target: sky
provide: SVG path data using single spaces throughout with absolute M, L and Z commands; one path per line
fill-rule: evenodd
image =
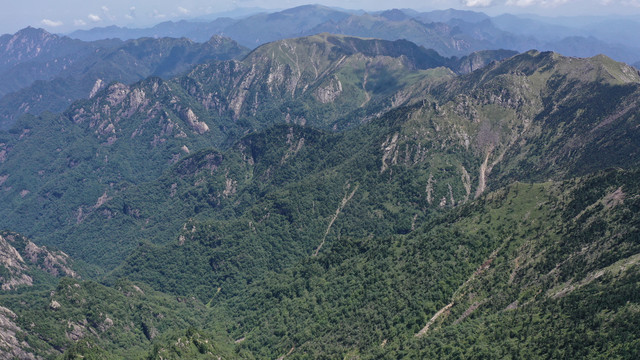
M 396 0 L 392 2 L 385 0 L 325 0 L 309 1 L 287 0 L 108 0 L 4 0 L 0 17 L 0 34 L 13 33 L 27 26 L 40 27 L 54 33 L 68 33 L 76 30 L 113 25 L 133 27 L 147 27 L 163 21 L 195 18 L 230 11 L 239 8 L 285 9 L 310 3 L 315 3 L 347 9 L 362 9 L 368 11 L 382 10 L 392 8 L 410 8 L 421 11 L 452 8 L 481 11 L 491 15 L 498 15 L 504 13 L 524 13 L 548 16 L 595 15 L 615 14 L 636 15 L 640 21 L 640 0 L 449 0 Z

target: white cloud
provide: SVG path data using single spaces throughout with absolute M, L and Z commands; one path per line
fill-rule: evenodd
M 115 18 L 112 14 L 111 16 L 110 10 L 108 7 L 103 5 L 101 8 L 102 11 L 105 17 L 106 18 L 112 21 L 115 21 Z
M 156 9 L 154 9 L 150 16 L 153 18 L 160 19 L 165 18 L 166 16 L 165 14 L 159 13 L 160 12 Z
M 129 8 L 129 13 L 124 15 L 125 18 L 129 20 L 132 20 L 136 18 L 136 12 L 135 14 L 136 8 L 137 7 L 133 6 Z
M 178 6 L 180 7 L 176 8 L 178 9 L 178 12 L 185 15 L 190 13 L 191 12 L 187 9 L 183 7 Z
M 463 5 L 467 7 L 487 7 L 504 5 L 508 6 L 525 7 L 537 7 L 552 8 L 576 0 L 460 0 Z M 633 2 L 640 4 L 640 0 L 618 0 L 627 5 Z M 617 0 L 598 0 L 600 3 L 607 4 L 615 2 Z
M 85 21 L 80 19 L 76 19 L 75 21 L 74 19 L 74 25 L 77 26 L 84 26 L 88 24 Z
M 515 6 L 519 6 L 523 7 L 530 6 L 536 3 L 536 0 L 509 0 L 505 3 L 508 5 Z
M 90 21 L 94 22 L 98 22 L 102 21 L 101 17 L 97 15 L 93 14 L 90 14 L 87 16 Z
M 63 25 L 65 24 L 61 21 L 57 21 L 48 19 L 42 19 L 41 22 L 44 26 L 53 27 L 58 27 Z
M 488 7 L 492 5 L 493 5 L 494 0 L 462 0 L 463 5 L 464 5 L 468 7 Z
M 507 0 L 506 5 L 522 7 L 536 6 L 549 7 L 554 7 L 568 2 L 572 0 Z

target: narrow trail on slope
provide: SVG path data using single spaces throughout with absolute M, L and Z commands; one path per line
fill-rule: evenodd
M 325 232 L 321 242 L 314 252 L 313 256 L 317 256 L 324 244 L 327 236 L 333 224 L 341 212 L 354 195 L 360 185 L 356 185 L 354 189 L 350 194 L 346 193 L 340 204 L 336 210 L 336 213 L 332 217 Z
M 293 346 L 289 351 L 287 354 L 283 355 L 276 359 L 279 360 L 284 360 L 284 358 L 292 354 L 295 349 L 295 346 Z
M 415 337 L 422 337 L 429 331 L 430 327 L 434 324 L 436 320 L 442 316 L 447 316 L 449 311 L 455 304 L 455 298 L 459 298 L 461 291 L 467 287 L 469 283 L 490 268 L 491 264 L 496 257 L 499 252 L 503 249 L 505 245 L 511 238 L 506 238 L 503 242 L 498 248 L 493 251 L 490 255 L 476 270 L 463 284 L 459 286 L 452 296 L 451 302 L 438 311 L 419 332 L 415 334 Z
M 454 302 L 452 302 L 447 305 L 438 311 L 429 321 L 424 328 L 423 328 L 416 334 L 415 335 L 416 337 L 420 337 L 424 335 L 429 329 L 432 324 L 444 313 L 451 308 L 454 304 Z

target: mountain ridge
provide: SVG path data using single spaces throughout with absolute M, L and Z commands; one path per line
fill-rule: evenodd
M 307 5 L 279 11 L 261 13 L 238 19 L 220 18 L 209 23 L 188 22 L 183 20 L 178 23 L 166 22 L 149 29 L 136 29 L 127 35 L 126 29 L 115 29 L 111 35 L 103 34 L 108 29 L 96 29 L 100 35 L 91 37 L 91 30 L 83 30 L 71 34 L 87 40 L 109 37 L 135 38 L 145 36 L 186 36 L 198 41 L 206 41 L 213 33 L 223 33 L 237 40 L 245 46 L 252 48 L 267 42 L 327 31 L 351 36 L 380 37 L 388 40 L 407 39 L 423 46 L 433 48 L 445 56 L 463 56 L 475 51 L 490 49 L 509 49 L 521 52 L 533 48 L 556 51 L 568 55 L 588 57 L 603 52 L 613 58 L 631 63 L 637 61 L 640 47 L 625 31 L 620 30 L 620 24 L 607 23 L 608 18 L 602 18 L 603 23 L 589 26 L 572 20 L 560 25 L 552 18 L 538 18 L 521 15 L 513 15 L 490 17 L 480 12 L 453 10 L 437 10 L 423 13 L 408 9 L 391 9 L 395 16 L 384 17 L 385 11 L 370 12 L 330 9 L 315 5 Z M 278 22 L 280 31 L 272 31 L 273 24 Z M 296 13 L 292 22 L 284 21 Z M 637 22 L 628 22 L 638 27 Z M 256 27 L 259 31 L 247 30 Z
M 640 72 L 605 56 L 582 59 L 546 52 L 484 51 L 465 58 L 446 58 L 413 43 L 322 34 L 267 43 L 240 60 L 208 62 L 170 80 L 152 76 L 133 84 L 109 83 L 86 99 L 75 102 L 64 113 L 22 117 L 9 132 L 0 132 L 0 203 L 0 226 L 27 234 L 35 245 L 54 245 L 74 257 L 74 270 L 88 280 L 54 279 L 37 286 L 0 292 L 1 353 L 15 356 L 125 358 L 252 358 L 302 357 L 406 358 L 633 356 L 638 340 L 638 254 L 640 139 L 637 112 Z

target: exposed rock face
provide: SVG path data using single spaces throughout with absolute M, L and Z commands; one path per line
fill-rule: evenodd
M 388 138 L 381 146 L 382 152 L 383 150 L 382 161 L 381 159 L 382 164 L 380 172 L 382 173 L 390 167 L 388 166 L 397 164 L 397 157 L 398 153 L 397 151 L 398 137 L 399 133 L 395 133 L 392 138 Z
M 66 333 L 67 338 L 73 341 L 77 341 L 81 339 L 85 336 L 86 330 L 86 324 L 82 324 L 78 323 L 68 322 L 68 330 Z
M 324 104 L 333 102 L 337 98 L 340 96 L 343 90 L 342 84 L 339 79 L 333 78 L 326 86 L 318 88 L 315 93 L 319 101 Z
M 1 290 L 10 290 L 18 286 L 23 285 L 31 286 L 33 282 L 32 278 L 24 273 L 28 269 L 22 257 L 18 252 L 4 237 L 0 236 L 0 265 L 4 266 L 4 267 L 9 274 L 0 276 L 0 280 L 2 281 Z
M 102 79 L 97 79 L 91 91 L 90 90 L 89 98 L 93 98 L 98 92 L 100 90 L 104 87 L 104 83 Z
M 45 247 L 39 247 L 29 240 L 26 247 L 25 245 L 25 256 L 34 264 L 41 262 L 42 264 L 38 265 L 41 269 L 54 276 L 67 276 L 77 278 L 78 274 L 69 267 L 69 256 L 63 252 L 59 251 L 50 251 Z
M 0 288 L 5 291 L 14 289 L 19 286 L 24 285 L 29 286 L 33 285 L 33 279 L 30 274 L 33 271 L 43 271 L 53 276 L 67 276 L 77 278 L 77 273 L 71 269 L 69 256 L 60 251 L 51 251 L 45 247 L 40 247 L 18 234 L 4 232 L 0 234 L 0 265 L 5 269 L 0 276 Z
M 192 109 L 187 109 L 185 117 L 186 117 L 185 121 L 191 126 L 193 130 L 200 134 L 204 134 L 205 132 L 209 131 L 209 128 L 207 124 L 203 122 L 198 120 L 198 118 L 195 114 Z
M 40 359 L 38 357 L 28 351 L 29 345 L 24 342 L 20 342 L 17 338 L 16 335 L 24 331 L 14 323 L 17 317 L 12 311 L 4 307 L 0 306 L 0 358 L 7 359 Z

